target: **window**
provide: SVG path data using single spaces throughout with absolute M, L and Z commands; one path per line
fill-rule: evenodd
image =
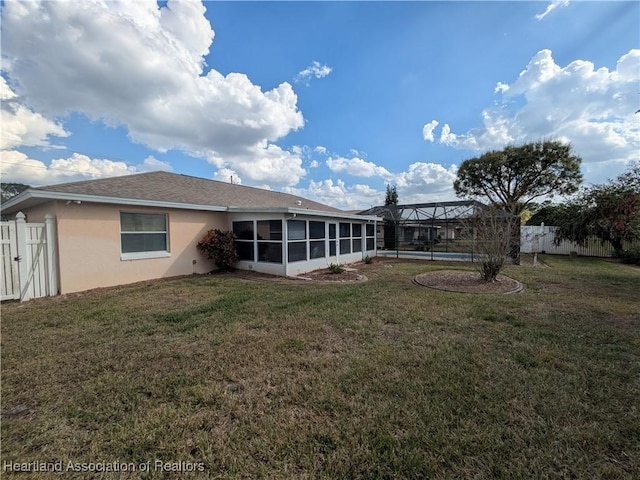
M 306 221 L 302 220 L 288 220 L 288 240 L 306 240 Z
M 309 239 L 325 239 L 325 222 L 315 221 L 309 221 Z
M 120 212 L 121 250 L 122 258 L 126 259 L 145 258 L 151 258 L 161 256 L 168 256 L 168 239 L 167 218 L 167 214 L 136 213 Z
M 310 259 L 321 258 L 325 258 L 325 243 L 324 239 L 319 241 L 310 241 Z
M 250 261 L 254 260 L 254 221 L 238 221 L 232 223 L 232 230 L 236 237 L 235 246 L 240 260 Z
M 258 240 L 275 240 L 282 241 L 282 220 L 266 220 L 264 221 L 258 221 L 257 226 Z
M 374 237 L 375 235 L 375 228 L 373 223 L 370 223 L 366 224 L 366 236 L 369 237 Z
M 371 251 L 375 250 L 375 234 L 376 236 L 375 225 L 372 223 L 367 223 L 365 227 L 366 241 L 366 249 L 367 251 Z
M 340 249 L 340 254 L 346 254 L 351 253 L 351 240 L 349 239 L 342 239 L 339 241 Z
M 288 262 L 305 261 L 307 260 L 307 245 L 306 241 L 304 242 L 288 242 Z
M 362 224 L 356 223 L 352 223 L 352 253 L 362 252 Z
M 283 259 L 282 246 L 282 220 L 265 220 L 263 221 L 257 221 L 258 258 L 259 262 L 277 263 L 281 264 Z
M 340 238 L 346 238 L 350 237 L 351 229 L 350 230 L 351 224 L 349 223 L 340 223 L 339 226 L 339 234 Z
M 288 220 L 287 225 L 288 234 L 287 237 L 289 241 L 287 245 L 288 262 L 305 261 L 307 260 L 307 246 L 306 221 L 302 220 Z M 303 240 L 301 241 L 294 241 L 296 240 Z
M 336 224 L 330 222 L 329 227 L 329 255 L 332 256 L 336 256 Z
M 236 222 L 233 222 L 233 232 L 236 236 L 237 240 L 249 240 L 253 241 L 254 237 L 253 226 L 253 221 L 240 221 Z

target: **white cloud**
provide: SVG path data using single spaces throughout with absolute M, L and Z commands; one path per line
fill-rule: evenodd
M 234 170 L 223 168 L 216 171 L 213 176 L 213 179 L 216 180 L 228 183 L 238 184 L 242 184 L 242 180 L 240 176 Z
M 559 7 L 563 7 L 569 5 L 569 0 L 552 0 L 547 6 L 544 12 L 540 14 L 535 15 L 536 20 L 541 20 L 554 10 Z
M 159 151 L 180 149 L 196 157 L 225 159 L 226 165 L 253 180 L 278 183 L 283 178 L 268 167 L 284 162 L 292 164 L 292 173 L 285 184 L 304 173 L 291 153 L 282 151 L 274 142 L 304 125 L 304 119 L 297 107 L 297 95 L 286 81 L 265 93 L 242 73 L 231 73 L 225 76 L 214 70 L 205 71 L 205 60 L 215 35 L 204 14 L 205 8 L 201 1 L 169 1 L 161 9 L 155 0 L 108 2 L 97 0 L 86 0 L 82 2 L 54 2 L 48 1 L 6 2 L 3 8 L 3 70 L 26 105 L 48 118 L 78 112 L 113 126 L 124 125 L 132 139 Z M 62 126 L 48 123 L 45 128 L 31 130 L 62 135 Z M 33 140 L 18 136 L 11 144 Z
M 209 162 L 221 169 L 230 169 L 236 172 L 244 178 L 250 180 L 252 185 L 257 186 L 261 181 L 275 188 L 296 185 L 307 172 L 302 166 L 303 161 L 302 156 L 291 151 L 287 151 L 276 145 L 265 142 L 253 146 L 247 147 L 243 151 L 239 151 L 222 156 L 213 156 L 208 158 Z
M 326 165 L 333 171 L 339 173 L 345 173 L 353 176 L 364 177 L 379 177 L 388 181 L 392 179 L 393 175 L 385 168 L 357 157 L 351 158 L 338 157 L 326 159 Z
M 434 142 L 434 136 L 433 132 L 439 123 L 438 121 L 434 120 L 432 120 L 432 121 L 424 125 L 423 130 L 423 136 L 424 140 L 432 142 Z
M 550 50 L 542 50 L 533 57 L 527 66 L 511 84 L 499 83 L 496 92 L 499 96 L 497 104 L 487 108 L 482 113 L 482 125 L 463 134 L 453 133 L 448 124 L 443 125 L 438 142 L 455 148 L 477 152 L 503 148 L 507 144 L 528 142 L 546 138 L 552 138 L 570 142 L 576 154 L 582 157 L 587 181 L 599 182 L 615 176 L 630 162 L 637 159 L 640 148 L 640 116 L 633 114 L 637 109 L 637 86 L 640 81 L 640 50 L 632 50 L 618 59 L 615 71 L 604 67 L 596 68 L 593 63 L 578 59 L 563 67 L 556 64 Z M 594 165 L 607 162 L 618 169 L 603 178 L 594 174 L 605 170 Z
M 335 172 L 353 176 L 368 177 L 371 183 L 380 185 L 393 184 L 397 186 L 400 199 L 400 203 L 416 203 L 438 201 L 446 201 L 455 199 L 453 185 L 457 172 L 457 166 L 454 165 L 448 168 L 438 164 L 426 162 L 417 162 L 409 166 L 407 171 L 392 173 L 385 168 L 370 162 L 366 162 L 359 158 L 349 159 L 342 157 L 327 160 L 327 165 Z M 348 210 L 363 209 L 383 203 L 385 194 L 384 188 L 377 189 L 369 185 L 359 184 L 349 185 L 341 178 L 318 181 L 310 181 L 308 188 L 297 188 L 291 187 L 284 190 L 314 200 Z
M 30 158 L 22 152 L 12 150 L 1 152 L 0 173 L 4 181 L 27 184 L 33 186 L 37 186 L 118 176 L 160 170 L 171 171 L 171 166 L 152 157 L 146 158 L 142 163 L 135 165 L 129 165 L 124 162 L 104 159 L 95 159 L 76 153 L 67 158 L 54 159 L 48 165 L 41 161 Z
M 331 179 L 327 179 L 320 181 L 316 181 L 310 180 L 308 188 L 288 188 L 283 191 L 307 198 L 329 205 L 346 210 L 362 210 L 378 204 L 384 197 L 384 193 L 365 185 L 358 184 L 351 186 L 347 186 L 343 180 L 339 179 L 335 181 Z
M 11 149 L 21 146 L 51 147 L 49 136 L 65 137 L 69 135 L 62 125 L 47 119 L 41 115 L 32 111 L 20 104 L 20 100 L 7 83 L 4 78 L 0 76 L 0 97 L 2 101 L 0 113 L 0 120 L 2 127 L 0 139 L 0 150 Z
M 313 61 L 312 64 L 297 74 L 294 82 L 300 82 L 309 85 L 310 81 L 312 77 L 319 78 L 324 78 L 332 72 L 332 68 L 326 65 L 322 65 L 317 61 Z
M 317 146 L 313 149 L 314 151 L 315 152 L 321 154 L 327 154 L 327 148 L 323 146 Z
M 449 201 L 455 199 L 455 194 L 453 190 L 453 184 L 457 175 L 457 166 L 454 165 L 448 168 L 438 164 L 426 162 L 418 162 L 410 165 L 408 170 L 397 175 L 394 182 L 397 186 L 400 199 L 400 203 L 415 203 L 441 201 Z

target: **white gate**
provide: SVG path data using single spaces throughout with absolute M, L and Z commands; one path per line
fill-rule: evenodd
M 2 250 L 2 267 L 0 271 L 2 278 L 0 285 L 0 300 L 18 299 L 22 301 L 33 298 L 57 294 L 57 275 L 55 255 L 55 244 L 54 221 L 52 215 L 46 215 L 44 223 L 26 223 L 24 214 L 20 212 L 16 216 L 16 221 L 0 222 L 0 246 Z

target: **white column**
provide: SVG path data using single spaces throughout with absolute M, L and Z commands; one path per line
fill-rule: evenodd
M 47 277 L 47 295 L 54 296 L 58 294 L 57 277 L 56 239 L 55 222 L 55 218 L 50 214 L 46 214 L 45 217 L 46 253 Z

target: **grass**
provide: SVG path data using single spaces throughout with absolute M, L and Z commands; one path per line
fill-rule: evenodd
M 151 463 L 150 472 L 132 471 L 104 474 L 67 472 L 66 478 L 487 478 L 637 478 L 640 467 L 640 272 L 632 267 L 596 260 L 541 256 L 551 268 L 508 267 L 505 273 L 528 286 L 521 294 L 496 296 L 449 293 L 412 286 L 413 275 L 438 268 L 470 268 L 463 264 L 412 261 L 362 266 L 369 282 L 337 285 L 293 284 L 253 281 L 230 274 L 173 279 L 2 306 L 2 462 L 70 462 L 88 465 L 92 462 Z M 155 468 L 154 461 L 197 463 L 203 472 L 171 474 Z M 59 478 L 54 473 L 21 474 L 19 478 Z

